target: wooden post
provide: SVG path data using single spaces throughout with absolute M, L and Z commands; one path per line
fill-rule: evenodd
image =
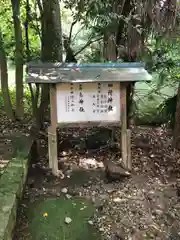
M 122 83 L 120 86 L 121 100 L 121 148 L 122 160 L 125 167 L 129 167 L 126 165 L 128 165 L 127 160 L 128 160 L 127 143 L 127 114 L 126 97 L 126 84 Z
M 51 158 L 52 154 L 52 143 L 51 145 L 52 139 L 51 134 L 52 132 L 51 127 L 52 126 L 48 127 L 48 149 L 49 163 L 49 167 L 51 170 L 53 165 L 52 160 L 52 156 Z
M 127 166 L 129 170 L 132 170 L 132 166 L 131 151 L 131 130 L 129 129 L 127 129 Z
M 52 170 L 53 175 L 58 176 L 58 161 L 57 144 L 57 108 L 56 91 L 56 86 L 55 84 L 51 84 L 50 87 L 50 103 L 51 121 L 51 125 L 48 129 L 48 139 L 49 157 L 49 167 L 53 169 Z

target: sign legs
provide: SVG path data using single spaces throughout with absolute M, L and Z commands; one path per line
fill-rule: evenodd
M 127 94 L 126 90 L 126 86 L 125 84 L 121 84 L 120 88 L 121 92 L 121 148 L 122 160 L 124 164 L 124 165 L 127 169 L 131 170 L 132 166 L 131 159 L 131 133 L 130 129 L 127 129 L 127 109 L 126 94 Z
M 57 143 L 57 109 L 56 92 L 56 86 L 55 84 L 51 84 L 50 87 L 50 99 L 51 117 L 51 125 L 48 129 L 48 140 L 49 158 L 49 166 L 52 170 L 53 175 L 57 176 L 59 175 L 58 166 L 58 160 Z
M 53 169 L 52 170 L 53 175 L 58 176 L 58 161 L 57 144 L 57 135 L 56 130 L 54 133 L 52 127 L 49 127 L 48 132 L 48 141 L 49 157 L 49 168 Z

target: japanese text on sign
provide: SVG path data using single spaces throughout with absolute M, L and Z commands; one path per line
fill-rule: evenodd
M 120 121 L 120 83 L 63 83 L 57 85 L 57 119 L 58 123 L 68 123 L 96 121 L 107 121 L 111 122 L 116 121 Z

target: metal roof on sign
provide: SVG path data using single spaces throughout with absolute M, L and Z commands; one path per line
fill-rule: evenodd
M 69 64 L 61 63 L 46 63 L 38 62 L 36 63 L 29 63 L 27 66 L 27 83 L 51 83 L 74 82 L 82 82 L 80 83 L 87 82 L 118 82 L 147 81 L 151 81 L 151 76 L 144 68 L 144 63 L 101 63 L 81 64 L 67 63 Z

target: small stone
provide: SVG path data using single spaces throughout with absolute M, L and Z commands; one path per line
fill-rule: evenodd
M 61 154 L 63 155 L 61 156 L 66 156 L 68 154 L 64 151 L 63 150 Z
M 103 168 L 104 166 L 103 162 L 99 162 L 98 164 L 97 162 L 97 167 L 99 168 Z
M 104 228 L 102 227 L 100 228 L 99 229 L 100 232 L 104 232 Z
M 88 221 L 89 225 L 93 225 L 93 221 L 90 220 Z
M 155 214 L 160 215 L 164 212 L 163 211 L 159 209 L 156 209 L 155 212 Z
M 101 194 L 100 197 L 101 200 L 105 200 L 108 199 L 108 194 Z
M 83 211 L 86 207 L 87 209 L 87 206 L 83 206 L 85 207 L 80 208 L 80 211 Z
M 66 217 L 65 219 L 65 223 L 68 224 L 72 222 L 72 219 L 70 217 Z
M 73 198 L 72 197 L 72 196 L 68 194 L 65 195 L 67 199 Z
M 58 193 L 56 195 L 57 197 L 61 197 L 59 196 L 62 194 Z
M 175 214 L 173 212 L 169 212 L 170 218 L 171 216 L 174 220 L 175 218 Z
M 92 191 L 92 196 L 95 196 L 96 195 L 96 191 Z
M 67 188 L 63 188 L 62 187 L 61 192 L 66 194 L 68 191 L 68 189 Z
M 116 198 L 114 198 L 113 201 L 114 202 L 118 203 L 122 201 L 122 199 L 118 197 Z

